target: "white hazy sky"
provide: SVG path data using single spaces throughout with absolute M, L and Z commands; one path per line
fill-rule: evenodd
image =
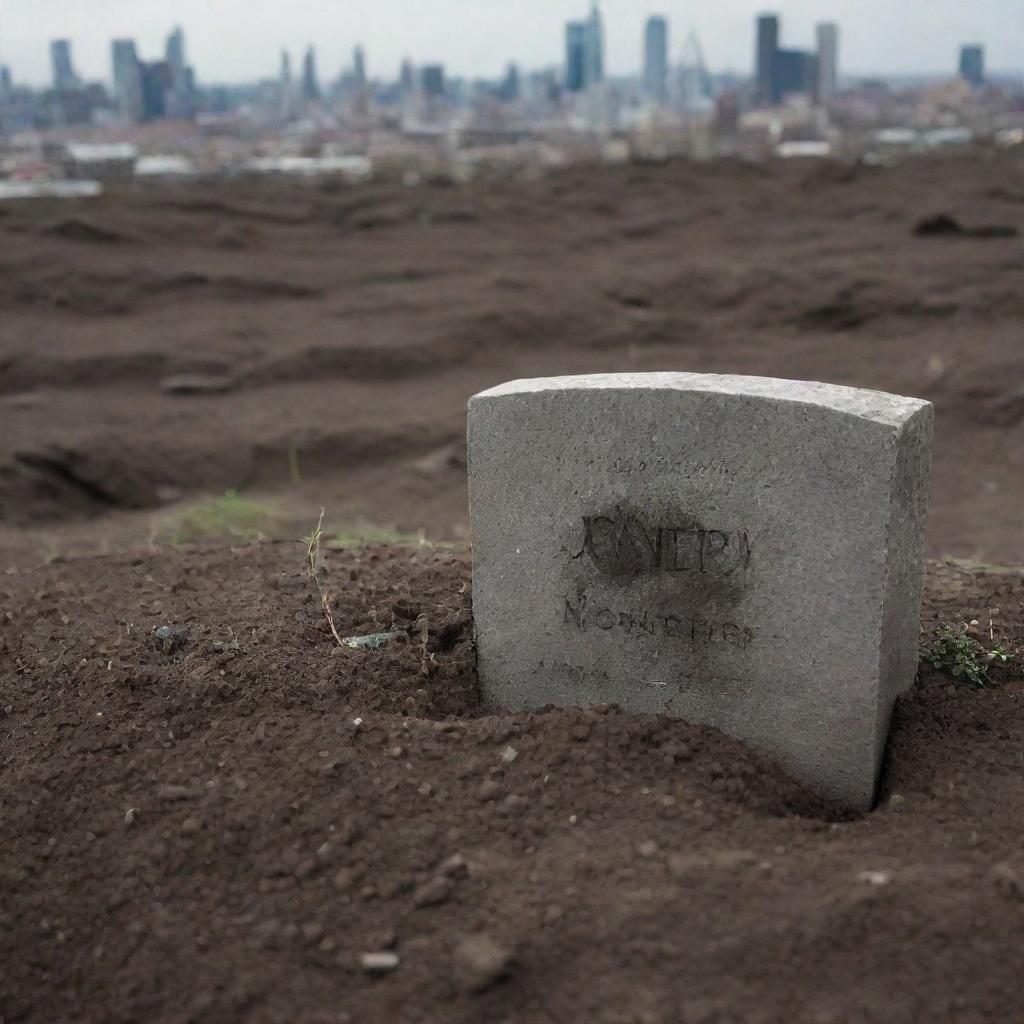
M 297 52 L 311 42 L 316 44 L 321 77 L 332 77 L 350 62 L 351 48 L 360 41 L 366 48 L 371 76 L 393 77 L 404 54 L 418 62 L 443 61 L 452 74 L 496 76 L 511 58 L 526 69 L 562 63 L 563 22 L 586 12 L 589 0 L 0 0 L 0 62 L 9 64 L 17 80 L 41 85 L 49 80 L 48 40 L 60 37 L 72 38 L 77 72 L 88 79 L 109 78 L 109 40 L 116 36 L 134 36 L 145 59 L 162 54 L 164 38 L 175 22 L 186 31 L 188 54 L 201 82 L 249 81 L 275 75 L 282 46 Z M 753 59 L 755 15 L 766 8 L 782 14 L 784 46 L 810 46 L 816 20 L 837 20 L 841 27 L 841 65 L 854 73 L 954 71 L 961 42 L 984 43 L 989 68 L 1016 71 L 1024 65 L 1024 0 L 749 0 L 603 0 L 609 68 L 613 74 L 633 72 L 639 67 L 643 21 L 652 12 L 670 17 L 672 51 L 678 53 L 690 28 L 697 30 L 710 69 L 749 71 Z

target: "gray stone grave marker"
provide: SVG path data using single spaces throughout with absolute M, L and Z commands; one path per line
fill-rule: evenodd
M 845 387 L 765 378 L 654 372 L 553 378 L 511 382 L 472 397 L 469 407 L 469 470 L 474 573 L 473 595 L 480 682 L 490 704 L 508 708 L 609 703 L 713 725 L 771 754 L 810 789 L 859 809 L 872 805 L 894 699 L 913 682 L 917 660 L 924 529 L 929 489 L 932 407 L 924 401 Z

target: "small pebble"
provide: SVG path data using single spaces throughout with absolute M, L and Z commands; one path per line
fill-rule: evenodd
M 454 953 L 453 976 L 457 987 L 464 992 L 475 994 L 485 991 L 510 974 L 513 960 L 512 952 L 489 935 L 481 933 L 467 937 L 459 942 Z
M 892 873 L 887 871 L 863 871 L 858 876 L 859 880 L 866 882 L 871 885 L 876 886 L 883 886 L 888 884 L 892 878 Z
M 399 967 L 400 959 L 398 954 L 390 951 L 380 951 L 360 954 L 359 961 L 361 969 L 368 974 L 377 975 L 387 974 Z

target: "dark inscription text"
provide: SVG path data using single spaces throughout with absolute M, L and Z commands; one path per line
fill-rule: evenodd
M 582 545 L 574 558 L 586 557 L 601 571 L 614 575 L 632 575 L 655 572 L 696 573 L 728 577 L 749 567 L 751 554 L 747 531 L 711 529 L 681 524 L 647 525 L 634 515 L 616 515 L 582 516 Z

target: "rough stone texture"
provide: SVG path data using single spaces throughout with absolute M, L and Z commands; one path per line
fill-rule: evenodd
M 839 386 L 751 377 L 655 373 L 553 378 L 512 382 L 476 395 L 469 404 L 469 469 L 479 676 L 486 701 L 505 707 L 607 703 L 712 724 L 769 752 L 810 787 L 842 803 L 867 809 L 873 800 L 894 700 L 915 678 L 933 410 L 928 402 Z

